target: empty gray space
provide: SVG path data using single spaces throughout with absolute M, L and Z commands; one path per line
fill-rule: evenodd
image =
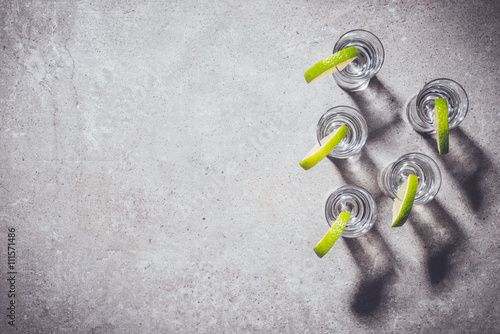
M 500 331 L 499 246 L 499 155 L 500 3 L 496 1 L 271 1 L 113 1 L 60 1 L 0 0 L 0 333 L 495 333 Z M 371 31 L 381 39 L 387 56 L 381 70 L 364 92 L 348 93 L 339 88 L 331 76 L 307 85 L 302 75 L 312 64 L 330 55 L 337 39 L 345 32 L 359 28 Z M 402 118 L 405 105 L 427 82 L 440 77 L 453 79 L 463 85 L 470 99 L 470 112 L 460 126 L 450 132 L 450 155 L 439 157 L 434 138 L 417 134 Z M 408 152 L 423 152 L 436 160 L 444 179 L 439 193 L 431 203 L 415 207 L 405 227 L 391 229 L 392 201 L 379 190 L 375 177 L 385 164 Z M 360 239 L 340 239 L 326 256 L 319 260 L 312 249 L 328 229 L 324 214 L 324 201 L 333 190 L 348 183 L 363 186 L 373 195 L 379 208 L 376 226 Z M 297 164 L 316 142 L 316 125 L 323 112 L 339 104 L 358 108 L 368 121 L 369 139 L 360 154 L 348 160 L 324 160 L 307 172 Z M 17 332 L 8 324 L 9 288 L 7 261 L 8 228 L 15 228 L 15 317 Z

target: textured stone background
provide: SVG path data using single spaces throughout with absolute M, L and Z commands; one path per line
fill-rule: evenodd
M 496 1 L 346 1 L 339 7 L 332 1 L 159 1 L 74 0 L 68 1 L 0 0 L 0 333 L 15 332 L 7 324 L 7 227 L 16 228 L 16 322 L 19 333 L 327 333 L 492 333 L 500 331 L 499 282 L 499 177 L 500 3 Z M 469 93 L 471 107 L 467 118 L 451 135 L 451 154 L 439 158 L 433 140 L 415 133 L 401 117 L 405 104 L 426 82 L 439 77 L 455 78 Z M 400 229 L 390 229 L 391 200 L 381 194 L 374 177 L 388 161 L 411 151 L 424 152 L 437 160 L 443 174 L 443 185 L 435 201 L 415 209 L 408 224 Z M 346 31 L 358 28 L 370 30 L 380 38 L 387 52 L 384 66 L 367 90 L 352 95 L 340 90 L 331 77 L 306 85 L 302 75 L 307 68 L 331 53 L 335 41 Z M 347 161 L 324 161 L 306 173 L 297 164 L 315 141 L 315 126 L 322 112 L 341 103 L 359 108 L 369 122 L 370 139 L 360 155 Z M 375 228 L 357 240 L 340 240 L 326 257 L 318 260 L 312 249 L 328 228 L 323 213 L 325 199 L 333 189 L 348 183 L 363 186 L 375 196 L 379 210 Z

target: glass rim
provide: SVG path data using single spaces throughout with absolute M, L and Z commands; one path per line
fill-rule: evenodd
M 425 162 L 429 161 L 432 166 L 433 164 L 433 167 L 438 167 L 436 168 L 439 172 L 439 176 L 441 176 L 440 173 L 439 167 L 435 161 L 434 159 L 433 159 L 429 156 L 423 153 L 419 152 L 410 152 L 402 155 L 395 160 L 391 163 L 393 165 L 397 163 L 405 158 L 413 156 L 423 157 L 423 160 L 427 161 Z
M 452 79 L 442 77 L 440 78 L 434 79 L 424 84 L 424 85 L 417 95 L 417 99 L 419 95 L 420 97 L 420 93 L 426 89 L 424 88 L 426 88 L 439 81 L 447 81 L 452 83 L 458 86 L 458 87 L 463 93 L 464 94 L 467 101 L 467 105 L 469 103 L 469 99 L 468 95 L 466 91 L 461 84 L 456 81 Z
M 368 190 L 360 186 L 359 186 L 352 184 L 345 184 L 328 193 L 326 197 L 325 204 L 325 216 L 326 216 L 328 205 L 331 201 L 331 200 L 334 196 L 335 195 L 340 195 L 343 191 L 348 190 L 352 190 L 357 191 L 361 193 L 365 196 L 366 196 L 370 203 L 375 205 L 376 208 L 376 205 L 375 200 Z M 330 226 L 330 224 L 327 218 L 327 222 Z
M 466 91 L 461 84 L 456 81 L 455 80 L 443 77 L 441 77 L 439 78 L 433 79 L 430 81 L 424 84 L 424 85 L 421 90 L 420 88 L 419 94 L 429 86 L 430 86 L 436 82 L 441 81 L 446 81 L 451 82 L 459 87 L 460 90 L 463 91 L 464 94 L 467 100 L 467 103 L 469 100 L 468 95 Z
M 351 33 L 362 32 L 360 33 L 365 33 L 369 35 L 373 36 L 380 46 L 382 51 L 382 60 L 380 66 L 381 68 L 383 64 L 385 59 L 385 50 L 383 44 L 379 38 L 373 33 L 370 31 L 363 29 L 352 29 L 342 34 L 338 39 L 334 46 L 334 51 L 337 47 L 337 46 L 341 40 L 343 38 L 347 35 Z
M 354 113 L 360 120 L 363 124 L 361 125 L 367 128 L 367 123 L 365 117 L 363 116 L 359 110 L 353 107 L 345 105 L 339 105 L 330 108 L 323 113 L 318 121 L 317 126 L 317 128 L 321 125 L 327 115 L 333 113 L 337 110 L 343 108 L 348 109 Z M 318 139 L 319 143 L 320 139 Z
M 343 108 L 347 108 L 355 111 L 361 115 L 362 116 L 359 110 L 351 106 L 345 105 L 338 105 L 333 107 L 332 107 L 328 109 L 328 110 L 323 113 L 323 115 L 324 115 L 330 111 L 334 109 Z
M 380 43 L 381 45 L 380 39 L 372 32 L 365 29 L 352 29 L 344 33 L 340 36 L 339 40 L 343 38 L 346 35 L 350 33 L 356 32 L 360 32 L 367 33 L 375 37 Z

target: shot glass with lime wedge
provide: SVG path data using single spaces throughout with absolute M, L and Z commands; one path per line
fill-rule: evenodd
M 378 181 L 380 187 L 384 193 L 394 199 L 393 218 L 393 226 L 400 226 L 404 224 L 412 208 L 413 204 L 425 204 L 432 200 L 438 193 L 441 185 L 441 172 L 434 160 L 426 155 L 419 153 L 409 153 L 402 156 L 395 161 L 387 165 L 379 174 Z
M 365 144 L 368 134 L 367 124 L 363 116 L 356 109 L 346 106 L 338 106 L 330 109 L 323 114 L 318 123 L 317 128 L 317 143 L 302 160 L 299 164 L 306 170 L 310 169 L 327 156 L 334 158 L 347 158 L 351 157 L 360 151 Z
M 374 200 L 368 191 L 363 188 L 352 185 L 347 185 L 339 188 L 329 195 L 325 205 L 325 213 L 327 222 L 330 228 L 321 241 L 316 246 L 314 250 L 319 257 L 324 256 L 330 249 L 338 238 L 341 236 L 349 238 L 355 238 L 364 234 L 370 230 L 374 224 L 376 219 L 376 205 Z
M 444 78 L 440 78 L 427 83 L 420 91 L 417 95 L 412 98 L 407 105 L 405 113 L 407 120 L 414 130 L 421 133 L 433 133 L 437 132 L 437 142 L 440 154 L 446 154 L 448 150 L 448 131 L 458 126 L 464 119 L 468 112 L 469 106 L 469 102 L 467 94 L 462 86 L 453 80 Z M 445 119 L 438 114 L 441 113 L 447 113 L 447 124 Z M 445 98 L 446 104 L 442 103 Z
M 384 61 L 384 48 L 378 37 L 368 31 L 359 29 L 350 31 L 342 35 L 335 45 L 333 51 L 334 54 L 340 51 L 351 47 L 355 47 L 359 51 L 359 55 L 355 58 L 340 71 L 334 71 L 333 76 L 337 84 L 346 91 L 359 91 L 363 90 L 368 86 L 370 79 L 376 75 L 380 70 Z
M 328 155 L 333 158 L 338 158 L 343 159 L 351 157 L 360 152 L 366 142 L 368 135 L 368 127 L 365 119 L 357 109 L 347 106 L 336 106 L 326 111 L 319 120 L 317 126 L 317 140 L 320 141 L 334 132 L 343 125 L 347 128 L 348 132 L 343 138 Z

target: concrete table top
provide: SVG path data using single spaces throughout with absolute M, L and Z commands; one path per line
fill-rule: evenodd
M 499 181 L 500 1 L 344 1 L 342 5 L 327 1 L 132 1 L 68 1 L 0 0 L 0 333 L 496 333 L 500 332 Z M 307 85 L 302 74 L 315 62 L 331 54 L 335 41 L 345 32 L 357 28 L 371 31 L 382 40 L 386 55 L 382 69 L 364 92 L 348 93 L 339 88 L 331 76 Z M 450 135 L 450 154 L 439 157 L 433 137 L 418 135 L 402 117 L 406 103 L 428 82 L 444 76 L 463 84 L 471 102 L 468 116 Z M 415 207 L 406 226 L 391 229 L 392 200 L 380 191 L 375 177 L 385 164 L 408 152 L 422 152 L 435 159 L 443 175 L 442 187 L 433 202 Z M 357 107 L 368 121 L 369 138 L 361 153 L 348 160 L 324 160 L 307 172 L 297 164 L 316 141 L 316 122 L 325 111 L 339 104 Z M 328 229 L 323 206 L 330 192 L 347 183 L 362 186 L 372 193 L 379 209 L 375 228 L 357 239 L 340 239 L 326 256 L 319 260 L 312 249 Z

